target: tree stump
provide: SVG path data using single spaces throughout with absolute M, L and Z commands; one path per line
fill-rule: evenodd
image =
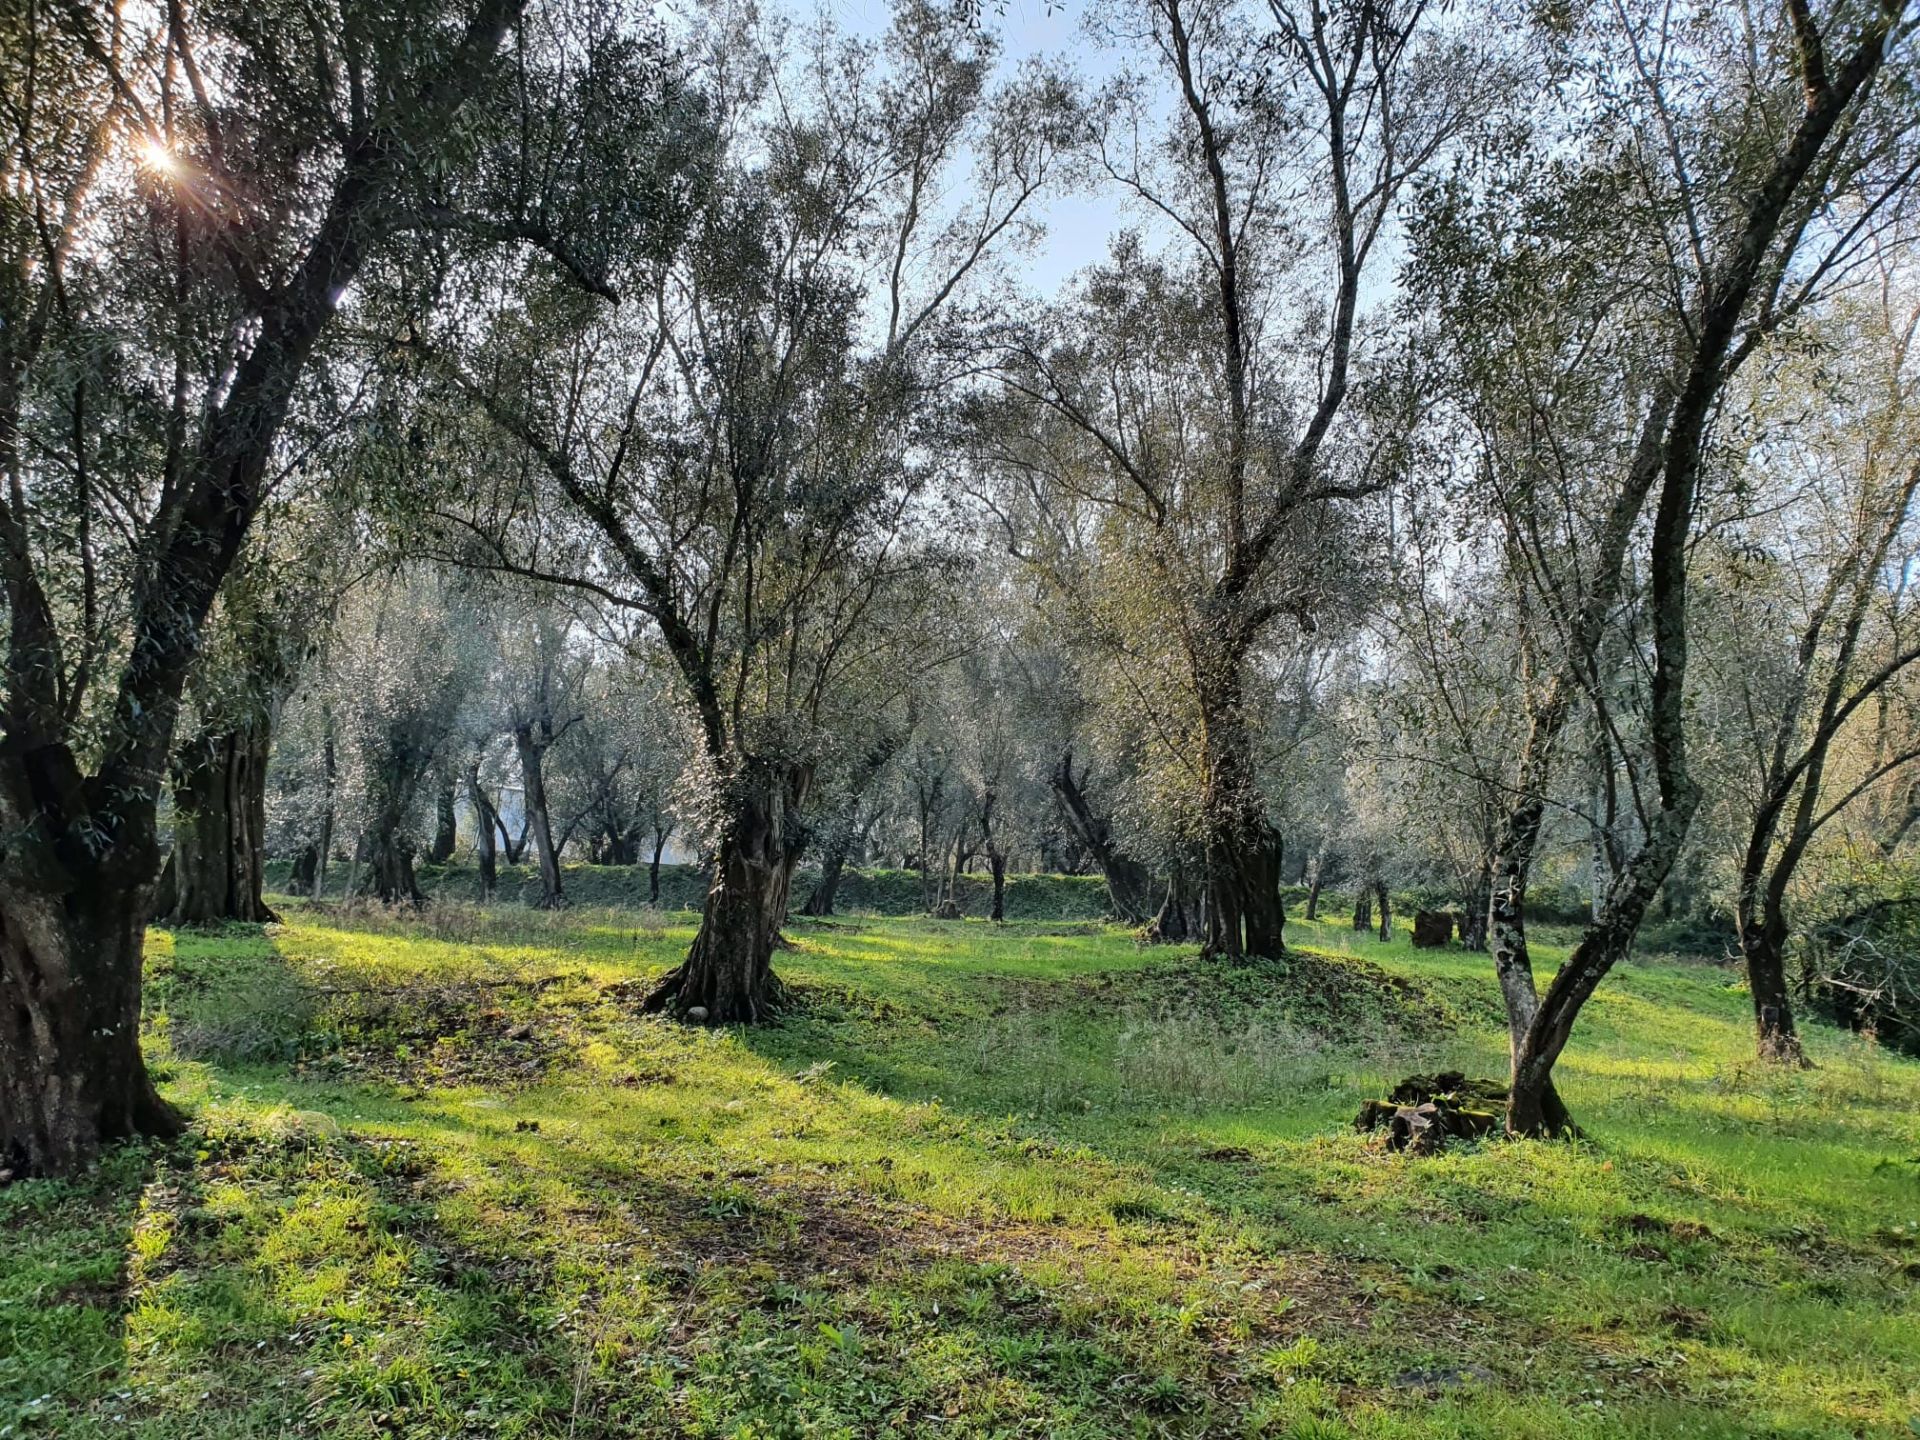
M 1451 911 L 1422 909 L 1415 913 L 1412 935 L 1412 943 L 1415 948 L 1443 948 L 1452 941 L 1455 919 Z
M 1449 1139 L 1477 1139 L 1497 1130 L 1502 1120 L 1507 1088 L 1492 1080 L 1471 1080 L 1459 1072 L 1443 1072 L 1433 1075 L 1409 1077 L 1396 1086 L 1388 1100 L 1365 1100 L 1353 1124 L 1360 1134 L 1386 1129 L 1388 1149 L 1413 1155 L 1439 1154 Z

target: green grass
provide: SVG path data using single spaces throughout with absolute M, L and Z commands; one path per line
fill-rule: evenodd
M 1815 1028 L 1815 1071 L 1779 1074 L 1751 1063 L 1746 997 L 1714 966 L 1647 962 L 1623 967 L 1590 1006 L 1563 1066 L 1562 1089 L 1589 1134 L 1581 1144 L 1483 1144 L 1422 1161 L 1387 1154 L 1346 1128 L 1361 1098 L 1417 1068 L 1499 1072 L 1503 1030 L 1484 956 L 1425 952 L 1296 921 L 1290 961 L 1222 969 L 1097 924 L 858 919 L 794 924 L 780 962 L 796 1004 L 778 1027 L 702 1032 L 639 1016 L 639 996 L 691 937 L 690 914 L 434 906 L 418 917 L 349 916 L 288 902 L 282 927 L 150 936 L 150 1053 L 196 1125 L 180 1144 L 120 1149 L 85 1183 L 23 1182 L 0 1190 L 0 1436 L 415 1436 L 1912 1436 L 1920 1390 L 1920 1065 Z

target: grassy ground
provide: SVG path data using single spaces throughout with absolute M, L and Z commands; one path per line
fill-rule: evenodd
M 1488 1144 L 1421 1161 L 1385 1154 L 1345 1128 L 1360 1099 L 1415 1068 L 1498 1072 L 1502 1033 L 1483 956 L 1426 953 L 1298 923 L 1292 962 L 1221 970 L 1096 925 L 858 920 L 796 925 L 781 963 L 798 1003 L 783 1025 L 751 1033 L 698 1032 L 637 1016 L 645 985 L 687 942 L 691 916 L 434 907 L 417 919 L 288 908 L 284 927 L 151 935 L 151 1051 L 196 1126 L 182 1144 L 118 1151 L 92 1182 L 0 1188 L 0 1436 L 1267 1435 L 1303 1437 L 1912 1435 L 1920 1396 L 1920 1067 L 1831 1031 L 1812 1035 L 1818 1070 L 1779 1075 L 1750 1064 L 1744 996 L 1705 965 L 1633 964 L 1594 1000 L 1563 1069 L 1563 1090 L 1591 1137 L 1580 1145 Z

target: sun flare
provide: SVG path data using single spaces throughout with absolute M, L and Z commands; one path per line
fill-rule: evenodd
M 148 136 L 140 142 L 137 149 L 137 160 L 142 167 L 157 174 L 171 176 L 179 173 L 181 162 L 173 151 L 158 137 Z

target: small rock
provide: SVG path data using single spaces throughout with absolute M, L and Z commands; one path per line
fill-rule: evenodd
M 685 1013 L 685 1019 L 690 1023 L 705 1024 L 709 1017 L 709 1012 L 706 1007 L 697 1005 L 688 1008 Z

